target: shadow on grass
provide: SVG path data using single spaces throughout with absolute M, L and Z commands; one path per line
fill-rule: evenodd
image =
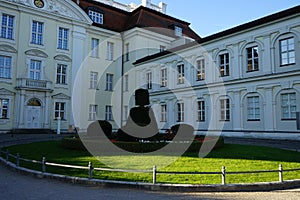
M 215 149 L 208 154 L 205 158 L 213 158 L 234 159 L 257 160 L 271 161 L 294 162 L 300 162 L 300 153 L 298 152 L 280 149 L 268 147 L 254 146 L 241 145 L 231 144 L 224 144 L 223 146 L 216 149 Z M 198 153 L 187 153 L 183 155 L 185 156 L 190 157 L 198 157 Z

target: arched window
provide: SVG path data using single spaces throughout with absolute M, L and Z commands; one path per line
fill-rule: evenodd
M 36 98 L 33 98 L 29 100 L 27 104 L 29 106 L 41 106 L 41 102 Z

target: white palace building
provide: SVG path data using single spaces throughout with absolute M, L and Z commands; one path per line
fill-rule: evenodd
M 39 131 L 56 130 L 59 121 L 62 131 L 71 131 L 75 129 L 84 132 L 94 120 L 108 120 L 116 129 L 125 124 L 130 108 L 134 106 L 134 91 L 139 88 L 149 89 L 151 103 L 160 129 L 169 129 L 173 124 L 184 123 L 192 125 L 199 134 L 209 131 L 221 131 L 225 134 L 255 135 L 268 134 L 276 136 L 293 135 L 298 136 L 300 104 L 300 5 L 203 38 L 192 30 L 189 23 L 167 15 L 167 4 L 153 5 L 150 0 L 142 0 L 141 5 L 125 4 L 110 0 L 0 0 L 0 132 Z

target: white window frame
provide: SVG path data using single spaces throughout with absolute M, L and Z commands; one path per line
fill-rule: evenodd
M 127 120 L 127 119 L 129 115 L 129 107 L 130 106 L 126 105 L 124 107 L 124 114 L 123 119 L 124 121 Z
M 182 27 L 176 26 L 175 24 L 174 29 L 175 36 L 182 37 L 183 31 Z
M 295 64 L 296 60 L 295 43 L 295 38 L 293 37 L 290 37 L 286 38 L 279 40 L 280 54 L 280 66 L 291 65 L 291 64 Z M 286 45 L 283 45 L 283 42 L 286 42 Z M 283 56 L 284 55 L 286 55 L 286 58 L 284 59 Z M 283 60 L 287 60 L 286 61 L 286 63 L 283 62 Z
M 230 121 L 231 116 L 229 115 L 231 115 L 230 108 L 230 99 L 228 98 L 224 98 L 220 99 L 220 121 Z
M 69 35 L 70 29 L 62 27 L 59 27 L 58 30 L 57 45 L 57 49 L 64 50 L 69 50 Z
M 4 13 L 2 13 L 1 18 L 1 32 L 0 37 L 5 39 L 14 40 L 15 24 L 15 16 L 10 14 Z M 6 22 L 3 22 L 4 18 L 5 15 L 7 17 Z M 12 23 L 10 24 L 11 21 L 9 20 L 12 20 Z
M 10 99 L 6 98 L 0 98 L 0 119 L 9 119 L 10 117 L 9 111 L 10 105 Z M 6 103 L 6 107 L 4 107 L 5 105 Z
M 226 53 L 219 54 L 219 67 L 220 75 L 221 77 L 225 77 L 230 76 L 230 55 L 227 51 Z M 224 63 L 222 62 L 223 60 L 224 62 Z
M 106 91 L 113 91 L 113 81 L 114 75 L 110 73 L 107 73 L 106 76 Z
M 105 108 L 105 120 L 109 121 L 113 121 L 113 119 L 112 106 L 110 105 L 106 105 Z
M 39 45 L 43 45 L 44 27 L 44 22 L 36 21 L 38 20 L 34 20 L 32 21 L 31 30 L 31 44 Z M 33 25 L 36 24 L 36 26 Z M 35 30 L 34 28 L 35 26 Z
M 89 16 L 93 22 L 99 24 L 103 24 L 104 19 L 104 15 L 101 13 L 91 10 L 89 10 L 88 13 Z
M 129 56 L 130 52 L 130 48 L 129 43 L 126 43 L 125 46 L 125 56 L 124 61 L 126 62 L 130 60 L 130 54 Z
M 92 38 L 91 41 L 91 51 L 92 51 L 91 53 L 91 57 L 95 58 L 99 58 L 99 39 L 97 38 Z
M 280 101 L 281 103 L 281 119 L 284 120 L 294 120 L 296 119 L 297 103 L 297 97 L 296 92 L 292 92 L 288 93 L 283 93 L 282 92 Z M 286 99 L 283 98 L 286 97 Z M 286 115 L 287 113 L 287 117 Z
M 124 76 L 124 92 L 130 91 L 129 90 L 129 75 L 127 74 L 125 75 Z
M 90 71 L 90 89 L 97 89 L 98 79 L 98 72 Z
M 259 51 L 258 46 L 250 46 L 252 47 L 247 47 L 246 50 L 247 64 L 247 68 L 246 72 L 248 73 L 249 72 L 259 71 Z
M 61 63 L 57 63 L 56 66 L 56 84 L 65 85 L 69 84 L 68 83 L 68 65 Z M 65 72 L 64 74 L 62 68 L 65 68 Z M 60 71 L 59 73 L 59 69 L 60 67 Z
M 161 71 L 161 87 L 167 87 L 168 81 L 168 79 L 167 68 L 162 68 Z
M 184 122 L 184 103 L 182 102 L 178 102 L 177 105 L 177 122 Z
M 181 63 L 177 65 L 177 82 L 178 86 L 180 84 L 184 84 L 185 80 L 185 69 L 184 69 L 185 67 L 183 63 Z
M 200 99 L 198 100 L 197 101 L 197 121 L 200 122 L 205 122 L 206 120 L 206 108 L 205 101 L 204 99 Z
M 149 72 L 146 72 L 146 89 L 151 90 L 153 87 L 153 76 L 151 71 L 147 71 Z
M 205 59 L 203 58 L 199 58 L 201 59 L 197 59 L 196 64 L 197 69 L 195 70 L 197 70 L 196 79 L 198 81 L 205 80 Z
M 260 121 L 261 116 L 260 115 L 260 97 L 258 96 L 250 96 L 248 97 L 247 98 L 247 120 L 250 121 Z
M 114 43 L 110 42 L 107 42 L 107 60 L 112 61 L 113 61 L 114 57 Z
M 42 78 L 42 70 L 43 62 L 42 60 L 34 59 L 30 59 L 29 68 L 29 78 L 33 80 L 41 80 Z
M 67 120 L 67 103 L 64 101 L 55 101 L 54 104 L 54 120 L 57 120 L 57 117 L 59 117 L 57 116 L 61 117 L 61 120 Z M 61 107 L 62 103 L 64 105 L 64 109 L 62 111 Z M 57 103 L 59 106 L 59 107 L 57 110 L 56 107 Z M 62 112 L 63 113 L 63 117 L 62 118 L 61 116 Z M 56 114 L 58 113 L 58 116 L 57 115 Z
M 89 121 L 95 121 L 97 118 L 97 113 L 98 105 L 90 104 L 89 107 Z
M 167 104 L 163 103 L 165 104 L 161 104 L 161 116 L 160 121 L 163 122 L 167 122 Z
M 12 77 L 11 78 L 12 70 L 13 58 L 10 56 L 4 55 L 0 55 L 0 60 L 2 56 L 3 60 L 3 65 L 0 61 L 0 78 L 3 79 L 11 79 Z M 9 61 L 10 65 L 8 67 L 7 64 L 8 64 L 6 60 L 11 60 Z M 7 75 L 9 76 L 6 76 Z

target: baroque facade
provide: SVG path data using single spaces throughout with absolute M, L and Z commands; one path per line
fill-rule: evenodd
M 89 124 L 96 120 L 108 120 L 116 129 L 125 124 L 130 109 L 134 104 L 134 91 L 141 87 L 149 90 L 152 104 L 160 129 L 167 129 L 178 123 L 192 124 L 198 134 L 208 131 L 243 132 L 283 132 L 298 133 L 296 121 L 300 106 L 300 6 L 295 7 L 233 28 L 204 38 L 200 37 L 189 27 L 189 23 L 166 14 L 166 4 L 153 5 L 150 0 L 143 0 L 141 5 L 131 4 L 127 5 L 110 0 L 0 0 L 1 33 L 0 38 L 0 131 L 5 132 L 17 129 L 44 129 L 53 130 L 57 128 L 58 118 L 61 118 L 61 128 L 66 131 L 75 129 L 85 132 Z
M 240 132 L 247 134 L 253 132 L 299 133 L 297 126 L 297 114 L 300 110 L 300 54 L 300 6 L 299 6 L 265 17 L 201 39 L 195 43 L 187 45 L 136 61 L 137 75 L 143 77 L 136 83 L 151 90 L 151 103 L 156 106 L 157 117 L 161 128 L 167 128 L 176 123 L 187 123 L 193 125 L 199 134 L 207 131 Z M 147 79 L 148 74 L 152 74 L 153 78 Z

